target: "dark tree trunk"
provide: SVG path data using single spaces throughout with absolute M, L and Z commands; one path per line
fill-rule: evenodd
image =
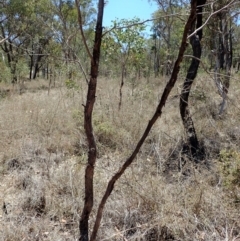
M 120 111 L 122 104 L 122 91 L 124 84 L 124 78 L 126 74 L 126 70 L 125 63 L 122 64 L 121 73 L 121 81 L 119 91 L 119 101 L 118 110 Z
M 29 80 L 32 80 L 33 76 L 33 72 L 34 62 L 34 56 L 33 54 L 34 50 L 33 41 L 31 38 L 31 53 L 28 53 L 30 58 L 29 69 Z
M 88 84 L 88 91 L 87 96 L 86 105 L 84 109 L 84 124 L 85 132 L 87 137 L 88 145 L 88 161 L 87 166 L 85 172 L 85 191 L 84 206 L 82 211 L 79 225 L 80 235 L 79 241 L 89 241 L 89 217 L 92 210 L 93 204 L 93 185 L 94 167 L 96 160 L 97 153 L 97 149 L 95 140 L 93 132 L 92 119 L 92 114 L 96 96 L 96 92 L 98 72 L 99 66 L 100 55 L 102 36 L 102 26 L 104 6 L 104 0 L 98 0 L 98 13 L 95 33 L 95 37 L 92 56 L 90 56 L 91 60 L 91 65 L 90 80 Z M 76 5 L 78 10 L 78 16 L 80 25 L 80 29 L 82 33 L 81 20 L 81 12 L 80 12 L 78 0 L 75 0 Z M 85 40 L 84 34 L 82 32 L 83 39 Z M 87 46 L 85 47 L 89 50 Z
M 197 74 L 201 56 L 201 48 L 202 30 L 198 30 L 197 35 L 193 35 L 190 39 L 190 42 L 192 47 L 193 53 L 193 57 L 189 68 L 187 74 L 183 87 L 180 98 L 180 112 L 184 127 L 186 135 L 187 141 L 187 145 L 184 147 L 183 154 L 187 154 L 191 160 L 198 161 L 200 155 L 201 150 L 198 139 L 196 133 L 193 121 L 190 113 L 188 101 L 191 88 L 193 82 Z M 197 0 L 197 8 L 195 21 L 193 23 L 192 27 L 191 32 L 202 25 L 202 5 L 205 4 L 206 0 Z
M 41 67 L 42 66 L 38 64 L 40 63 L 42 57 L 44 57 L 42 55 L 38 55 L 36 61 L 35 66 L 34 64 L 34 68 L 33 71 L 34 69 L 33 75 L 33 79 L 36 79 L 38 73 Z
M 224 46 L 222 32 L 223 34 L 223 17 L 222 13 L 220 13 L 218 14 L 219 18 L 219 28 L 220 32 L 219 37 L 219 47 L 218 51 L 219 55 L 219 62 L 220 66 L 219 66 L 221 70 L 224 69 L 224 62 L 225 50 Z
M 49 42 L 49 38 L 45 39 L 40 39 L 39 44 L 40 45 L 37 51 L 37 54 L 36 59 L 34 64 L 33 75 L 33 79 L 36 79 L 38 72 L 39 74 L 40 69 L 42 66 L 41 61 L 43 57 L 45 57 L 44 53 L 43 55 L 43 50 L 48 43 Z
M 33 66 L 34 66 L 33 55 L 30 55 L 30 61 L 29 74 L 29 80 L 32 80 L 33 76 L 32 78 Z
M 192 59 L 192 62 L 188 70 L 188 73 L 183 86 L 180 99 L 180 112 L 184 127 L 187 137 L 187 143 L 190 153 L 187 153 L 195 160 L 197 152 L 198 152 L 199 148 L 199 143 L 194 126 L 193 120 L 192 120 L 189 108 L 188 99 L 192 84 L 197 74 L 197 72 L 199 64 L 199 60 L 195 59 Z M 193 56 L 197 58 L 201 58 L 201 47 L 199 39 L 197 36 L 193 36 L 192 38 L 191 36 L 191 43 L 193 51 Z

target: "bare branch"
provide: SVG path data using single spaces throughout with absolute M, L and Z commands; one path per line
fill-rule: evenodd
M 232 0 L 232 1 L 220 9 L 216 11 L 211 13 L 205 22 L 206 23 L 204 23 L 192 33 L 188 36 L 188 39 L 192 37 L 194 35 L 206 25 L 210 20 L 213 16 L 227 8 L 237 1 L 238 0 Z M 214 3 L 212 3 L 211 6 L 212 11 L 213 11 L 213 7 Z
M 0 40 L 0 44 L 4 43 L 8 38 L 7 37 Z
M 83 29 L 82 17 L 80 8 L 78 0 L 75 0 L 76 8 L 77 8 L 78 18 L 79 27 L 80 31 L 83 41 L 84 45 L 89 56 L 91 60 L 92 61 L 93 61 L 93 57 L 87 44 L 86 39 L 84 34 Z
M 207 68 L 206 64 L 204 64 L 204 62 L 200 59 L 191 55 L 184 55 L 184 57 L 189 58 L 193 58 L 199 61 L 204 70 L 208 75 L 210 79 L 214 81 L 216 86 L 217 86 L 217 90 L 218 94 L 222 97 L 222 86 L 218 83 L 216 82 L 214 77 L 211 77 L 216 73 L 214 72 L 210 72 Z M 230 96 L 226 96 L 227 100 L 229 100 L 232 104 L 233 105 L 240 110 L 240 108 L 235 105 L 233 101 L 228 97 Z M 228 75 L 218 73 L 218 76 L 221 77 L 225 77 Z M 235 78 L 231 77 L 232 80 L 238 81 L 238 78 Z
M 166 17 L 177 16 L 175 17 L 186 16 L 182 14 L 175 13 L 175 14 L 164 15 L 164 16 L 156 18 L 149 19 L 145 20 L 135 23 L 127 25 L 121 26 L 122 27 L 118 26 L 114 26 L 105 32 L 103 33 L 103 37 L 104 36 L 108 33 L 115 29 L 119 29 L 130 28 L 137 25 L 142 25 L 148 22 L 150 22 L 161 19 Z M 183 20 L 182 18 L 181 20 Z

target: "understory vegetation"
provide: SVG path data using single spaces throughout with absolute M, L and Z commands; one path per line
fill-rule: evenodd
M 140 240 L 144 241 L 169 240 L 230 240 L 240 240 L 240 120 L 239 74 L 233 74 L 229 91 L 227 110 L 219 117 L 219 104 L 221 100 L 211 76 L 200 71 L 192 88 L 190 97 L 191 111 L 200 143 L 205 147 L 206 158 L 196 165 L 191 161 L 181 164 L 181 151 L 185 138 L 179 110 L 179 99 L 185 75 L 181 75 L 167 102 L 160 120 L 158 120 L 133 164 L 125 173 L 116 185 L 107 203 L 97 240 Z M 0 214 L 0 241 L 47 240 L 77 240 L 79 236 L 78 224 L 83 206 L 84 192 L 84 178 L 88 152 L 83 124 L 83 111 L 87 87 L 83 79 L 72 83 L 63 79 L 56 79 L 55 86 L 49 91 L 48 81 L 39 79 L 35 82 L 27 81 L 23 83 L 21 94 L 9 84 L 1 83 L 0 104 L 0 179 L 0 202 L 2 206 Z M 168 77 L 159 78 L 139 79 L 132 92 L 131 82 L 127 80 L 122 91 L 123 96 L 121 110 L 118 109 L 119 99 L 119 81 L 114 78 L 100 78 L 98 86 L 93 118 L 94 132 L 98 148 L 94 185 L 94 207 L 89 221 L 91 229 L 96 212 L 96 208 L 106 188 L 107 182 L 133 150 L 158 102 Z
M 69 0 L 2 0 L 0 4 L 0 189 L 0 241 L 107 241 L 240 241 L 240 99 L 239 95 L 240 85 L 239 24 L 240 0 L 221 0 L 217 1 L 201 0 L 182 1 L 148 0 L 156 5 L 156 10 L 149 19 L 134 18 L 130 19 L 113 19 L 111 24 L 104 24 L 105 11 L 115 1 Z M 121 3 L 126 9 L 128 3 Z M 151 25 L 151 30 L 146 29 Z

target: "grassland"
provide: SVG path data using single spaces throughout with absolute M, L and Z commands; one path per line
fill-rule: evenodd
M 218 115 L 219 105 L 221 101 L 213 81 L 208 75 L 200 74 L 197 78 L 190 97 L 191 111 L 199 139 L 206 149 L 207 159 L 196 165 L 188 161 L 180 172 L 178 166 L 182 144 L 184 140 L 184 132 L 179 113 L 179 95 L 183 78 L 179 79 L 164 109 L 161 119 L 157 122 L 135 161 L 116 185 L 113 194 L 109 197 L 99 233 L 98 240 L 150 241 L 179 240 L 233 241 L 240 240 L 240 89 L 239 74 L 232 77 L 227 109 L 222 116 Z M 0 214 L 0 241 L 78 240 L 78 223 L 83 205 L 84 185 L 84 174 L 87 155 L 87 147 L 83 125 L 83 107 L 87 87 L 84 80 L 76 80 L 73 85 L 66 84 L 64 80 L 57 81 L 55 87 L 48 92 L 48 83 L 42 79 L 34 82 L 25 82 L 20 95 L 18 89 L 6 84 L 1 84 L 0 109 L 0 203 L 2 207 Z M 118 111 L 119 91 L 119 80 L 112 78 L 100 78 L 94 112 L 94 130 L 98 148 L 98 157 L 95 172 L 94 186 L 95 190 L 94 208 L 90 221 L 90 227 L 93 223 L 99 201 L 102 196 L 109 178 L 115 173 L 134 148 L 157 104 L 167 80 L 162 77 L 158 79 L 140 80 L 134 86 L 128 82 L 123 88 L 123 98 L 122 109 Z

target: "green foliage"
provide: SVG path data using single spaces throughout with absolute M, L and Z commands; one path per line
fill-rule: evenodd
M 61 15 L 64 20 L 67 27 L 70 28 L 75 25 L 76 27 L 77 23 L 77 10 L 76 10 L 74 2 L 68 1 L 64 2 L 60 3 L 61 13 Z
M 1 25 L 1 32 L 2 36 L 8 36 L 8 40 L 1 46 L 5 54 L 6 60 L 11 70 L 12 80 L 15 81 L 17 77 L 30 73 L 33 69 L 30 70 L 28 65 L 23 64 L 23 62 L 33 62 L 32 59 L 35 58 L 35 64 L 38 60 L 38 66 L 40 66 L 40 60 L 43 59 L 44 53 L 44 48 L 48 43 L 48 41 L 53 35 L 48 24 L 52 22 L 53 16 L 51 13 L 51 0 L 45 0 L 34 1 L 28 0 L 27 1 L 13 0 L 9 1 L 5 0 L 2 6 L 0 6 L 0 11 Z M 30 57 L 31 59 L 26 60 L 26 57 Z
M 118 20 L 113 21 L 113 29 L 104 37 L 102 45 L 103 54 L 105 63 L 113 62 L 117 64 L 128 66 L 128 69 L 134 69 L 136 70 L 142 67 L 145 63 L 145 54 L 146 40 L 143 35 L 143 31 L 145 30 L 145 25 L 139 24 L 140 20 L 139 18 L 135 18 L 131 20 L 121 19 L 123 20 Z
M 107 119 L 102 116 L 94 116 L 93 121 L 94 129 L 94 133 L 96 137 L 96 141 L 98 142 L 99 152 L 103 152 L 107 151 L 104 149 L 109 148 L 114 150 L 118 149 L 122 149 L 122 146 L 126 145 L 126 139 L 128 135 L 127 131 L 122 127 L 118 128 L 114 124 L 111 120 Z
M 65 84 L 67 88 L 67 89 L 78 90 L 79 89 L 79 85 L 73 80 L 71 79 L 67 79 L 65 82 Z
M 124 19 L 118 20 L 113 21 L 114 28 L 111 32 L 113 36 L 117 41 L 122 49 L 124 50 L 133 47 L 131 46 L 135 47 L 141 39 L 141 32 L 145 30 L 145 26 L 142 24 L 137 24 L 141 21 L 140 20 L 139 18 L 135 18 L 131 20 L 128 20 Z
M 94 121 L 94 126 L 96 135 L 98 142 L 107 147 L 114 148 L 116 148 L 117 144 L 117 140 L 116 137 L 118 136 L 117 133 L 116 129 L 111 125 L 113 124 L 107 121 L 101 120 L 100 121 L 97 117 Z
M 8 68 L 4 62 L 0 62 L 0 70 L 1 68 L 0 75 L 0 83 L 3 82 L 10 82 L 11 78 L 11 72 L 9 68 L 9 66 Z
M 151 54 L 154 64 L 154 71 L 156 76 L 160 73 L 165 74 L 165 73 L 169 75 L 169 71 L 165 67 L 168 60 L 174 62 L 180 45 L 181 38 L 185 23 L 187 14 L 186 13 L 186 7 L 184 4 L 174 1 L 159 1 L 159 9 L 153 14 L 154 22 L 153 20 L 152 32 L 153 30 L 152 38 L 149 42 L 149 45 L 151 45 Z M 186 60 L 185 58 L 183 64 L 182 62 L 182 67 L 184 67 L 184 63 Z M 163 68 L 159 67 L 162 66 Z
M 236 202 L 240 202 L 240 196 L 239 192 L 240 184 L 240 152 L 231 149 L 229 150 L 222 150 L 220 153 L 219 159 L 220 163 L 220 170 L 223 177 L 224 184 L 226 188 L 230 190 L 231 194 L 233 194 L 234 198 Z
M 16 74 L 18 78 L 25 78 L 28 74 L 28 65 L 27 63 L 24 59 L 20 59 L 16 65 Z
M 100 152 L 104 152 L 106 147 L 109 148 L 115 149 L 119 146 L 124 135 L 124 131 L 121 129 L 116 130 L 116 127 L 108 120 L 102 117 L 98 116 L 94 116 L 93 118 L 94 134 L 98 143 L 98 151 Z M 83 112 L 77 109 L 76 109 L 72 111 L 72 116 L 76 123 L 77 129 L 81 132 L 85 132 L 84 129 L 84 121 Z
M 177 15 L 181 14 L 184 16 L 185 12 L 185 8 L 184 6 L 180 6 L 168 4 L 170 5 L 166 6 L 165 5 L 165 9 L 161 8 L 153 14 L 154 19 L 156 19 L 153 23 L 153 39 L 158 39 L 161 41 L 161 45 L 164 49 L 164 54 L 165 56 L 172 55 L 174 51 L 178 51 L 178 47 L 180 43 L 181 39 L 182 31 L 183 33 L 185 19 L 181 17 L 182 18 L 178 18 Z M 168 16 L 171 15 L 173 16 Z
M 197 89 L 191 92 L 191 97 L 195 98 L 197 100 L 205 102 L 207 98 L 205 92 L 202 90 Z
M 39 68 L 51 69 L 51 72 L 65 74 L 70 79 L 68 71 L 62 71 L 62 65 L 65 64 L 80 62 L 84 69 L 89 70 L 89 57 L 83 44 L 79 31 L 77 11 L 74 0 L 51 1 L 53 0 L 40 0 L 36 1 L 28 0 L 24 1 L 18 0 L 4 0 L 0 2 L 1 36 L 10 38 L 1 46 L 4 52 L 6 61 L 11 71 L 12 76 L 16 77 L 16 66 L 19 60 L 24 56 L 29 64 L 29 74 L 34 72 L 37 63 Z M 113 21 L 111 31 L 103 35 L 101 55 L 103 61 L 101 63 L 101 70 L 105 75 L 118 76 L 126 73 L 125 78 L 131 75 L 133 87 L 140 76 L 149 77 L 152 69 L 158 68 L 159 73 L 165 69 L 164 63 L 169 59 L 173 62 L 177 53 L 189 6 L 189 2 L 172 0 L 174 1 L 156 1 L 159 8 L 153 15 L 153 34 L 151 39 L 147 39 L 143 33 L 146 26 L 142 24 L 138 24 L 141 20 L 135 17 L 131 20 L 121 19 L 117 19 Z M 79 0 L 82 16 L 82 20 L 83 28 L 87 44 L 91 50 L 93 42 L 96 12 L 96 2 L 89 0 Z M 207 59 L 213 58 L 209 56 L 209 49 L 214 49 L 215 39 L 217 26 L 213 17 L 204 31 L 203 48 L 203 56 Z M 238 21 L 235 20 L 233 27 L 234 64 L 239 58 L 238 54 L 239 44 L 239 28 Z M 189 65 L 190 58 L 185 58 L 181 68 L 185 70 Z M 1 74 L 1 81 L 6 81 L 8 77 L 7 69 L 4 67 L 4 74 Z M 218 8 L 227 3 L 225 1 L 220 1 L 214 5 Z M 235 5 L 232 14 L 239 10 Z M 210 61 L 214 63 L 214 58 Z

